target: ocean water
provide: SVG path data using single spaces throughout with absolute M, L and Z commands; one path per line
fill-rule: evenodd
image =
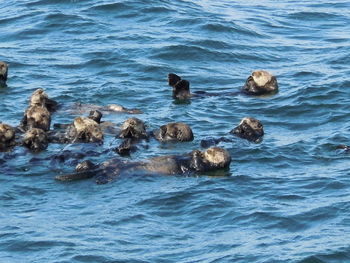
M 77 144 L 71 145 L 50 144 L 46 151 L 35 154 L 17 146 L 12 152 L 0 153 L 0 262 L 228 262 L 251 263 L 292 262 L 299 263 L 350 262 L 350 153 L 337 149 L 338 144 L 350 144 L 350 2 L 345 0 L 333 1 L 229 1 L 157 0 L 153 1 L 65 0 L 9 0 L 0 2 L 0 59 L 9 63 L 9 79 L 6 87 L 0 89 L 0 121 L 15 126 L 19 124 L 31 93 L 38 88 L 43 88 L 53 98 L 67 107 L 77 102 L 102 105 L 114 103 L 144 111 L 138 117 L 145 121 L 149 131 L 169 122 L 184 121 L 192 127 L 195 137 L 194 142 L 161 144 L 154 140 L 144 143 L 128 159 L 140 160 L 159 155 L 186 153 L 200 148 L 200 141 L 205 138 L 225 136 L 235 140 L 218 144 L 230 152 L 232 159 L 229 171 L 191 176 L 121 176 L 109 184 L 97 185 L 93 179 L 63 184 L 54 180 L 56 175 L 73 171 L 77 161 L 90 159 L 100 162 L 117 156 L 112 150 L 120 142 L 109 135 L 102 146 Z M 239 91 L 248 76 L 256 69 L 265 69 L 277 76 L 280 90 L 276 95 L 264 97 L 250 97 L 243 94 L 215 96 L 193 99 L 188 103 L 176 103 L 171 97 L 171 89 L 167 84 L 167 74 L 171 72 L 178 74 L 191 82 L 191 90 L 221 93 Z M 246 115 L 262 120 L 265 130 L 264 140 L 258 145 L 232 136 L 227 133 Z M 70 123 L 76 115 L 61 111 L 53 115 L 52 123 Z M 119 125 L 131 115 L 125 114 L 109 114 L 103 118 Z M 66 151 L 76 153 L 75 157 L 63 159 L 56 157 Z

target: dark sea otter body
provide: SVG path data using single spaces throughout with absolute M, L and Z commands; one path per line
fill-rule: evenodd
M 243 138 L 256 143 L 261 142 L 264 134 L 264 131 L 262 123 L 258 120 L 254 118 L 248 117 L 244 117 L 241 121 L 238 126 L 231 130 L 230 133 L 234 134 L 241 138 Z
M 174 99 L 185 100 L 190 98 L 191 96 L 190 89 L 190 85 L 189 81 L 181 79 L 181 77 L 173 73 L 169 73 L 168 76 L 168 82 L 169 86 L 173 87 L 173 97 Z
M 97 183 L 105 183 L 111 181 L 117 176 L 123 173 L 133 173 L 142 172 L 169 175 L 193 173 L 200 173 L 222 169 L 225 169 L 229 167 L 231 160 L 231 156 L 225 149 L 217 147 L 212 147 L 203 152 L 198 150 L 196 150 L 188 154 L 182 155 L 175 155 L 163 156 L 152 158 L 143 162 L 130 162 L 119 159 L 113 159 L 105 162 L 100 165 L 96 166 L 90 163 L 84 163 L 76 169 L 76 173 L 67 175 L 57 176 L 56 179 L 62 181 L 70 181 L 88 178 L 95 176 L 97 177 Z
M 8 66 L 5 62 L 1 61 L 0 62 L 0 86 L 6 86 L 6 83 L 8 75 Z

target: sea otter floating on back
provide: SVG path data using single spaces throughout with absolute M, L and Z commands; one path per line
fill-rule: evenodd
M 138 174 L 139 172 L 149 174 L 179 175 L 184 174 L 201 173 L 223 169 L 227 169 L 229 166 L 231 161 L 231 157 L 228 151 L 222 148 L 217 147 L 213 147 L 203 151 L 195 150 L 189 153 L 182 155 L 168 155 L 156 157 L 143 161 L 126 161 L 119 158 L 115 158 L 97 165 L 87 160 L 79 164 L 76 168 L 76 173 L 56 176 L 55 179 L 61 181 L 71 181 L 96 177 L 96 183 L 100 184 L 107 183 L 113 180 L 118 176 L 126 173 L 129 174 Z
M 245 84 L 242 89 L 243 92 L 249 95 L 262 95 L 273 94 L 278 92 L 278 85 L 276 77 L 274 76 L 270 73 L 266 71 L 262 70 L 258 70 L 253 72 L 252 72 L 251 76 L 248 77 Z

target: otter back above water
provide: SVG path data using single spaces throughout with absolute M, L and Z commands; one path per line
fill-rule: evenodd
M 54 176 L 72 173 L 78 162 L 89 159 L 96 163 L 117 157 L 113 149 L 121 144 L 122 140 L 106 134 L 103 144 L 50 144 L 44 152 L 32 153 L 21 146 L 0 155 L 0 262 L 280 262 L 317 263 L 350 262 L 350 248 L 347 241 L 350 237 L 350 190 L 349 153 L 336 147 L 340 144 L 350 145 L 350 83 L 349 78 L 350 18 L 348 1 L 215 1 L 111 1 L 39 0 L 17 1 L 12 0 L 0 2 L 0 59 L 9 65 L 6 86 L 0 83 L 0 121 L 14 127 L 20 124 L 30 96 L 35 89 L 42 88 L 53 99 L 68 108 L 76 103 L 103 105 L 117 104 L 129 109 L 140 109 L 143 113 L 136 116 L 145 122 L 147 131 L 152 131 L 167 123 L 182 122 L 191 126 L 194 141 L 162 143 L 152 138 L 136 145 L 138 150 L 125 159 L 129 161 L 140 161 L 159 156 L 184 154 L 199 148 L 202 139 L 226 137 L 217 145 L 228 150 L 233 160 L 229 170 L 189 176 L 167 176 L 140 173 L 124 175 L 107 185 L 96 185 L 93 179 L 68 183 L 56 182 Z M 267 96 L 249 96 L 239 93 L 249 76 L 256 70 L 266 70 L 278 79 L 278 93 Z M 191 92 L 203 91 L 225 96 L 194 96 L 184 103 L 172 99 L 172 89 L 167 82 L 167 73 L 175 73 L 190 82 Z M 245 117 L 257 118 L 264 126 L 264 136 L 260 143 L 251 142 L 228 133 Z M 51 115 L 51 129 L 55 123 L 70 123 L 80 115 L 59 110 Z M 120 125 L 133 115 L 126 113 L 103 114 L 103 120 Z

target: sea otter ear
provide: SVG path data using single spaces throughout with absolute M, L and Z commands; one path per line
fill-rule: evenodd
M 181 77 L 173 73 L 169 73 L 168 76 L 168 85 L 170 86 L 174 86 L 177 82 L 181 80 Z

